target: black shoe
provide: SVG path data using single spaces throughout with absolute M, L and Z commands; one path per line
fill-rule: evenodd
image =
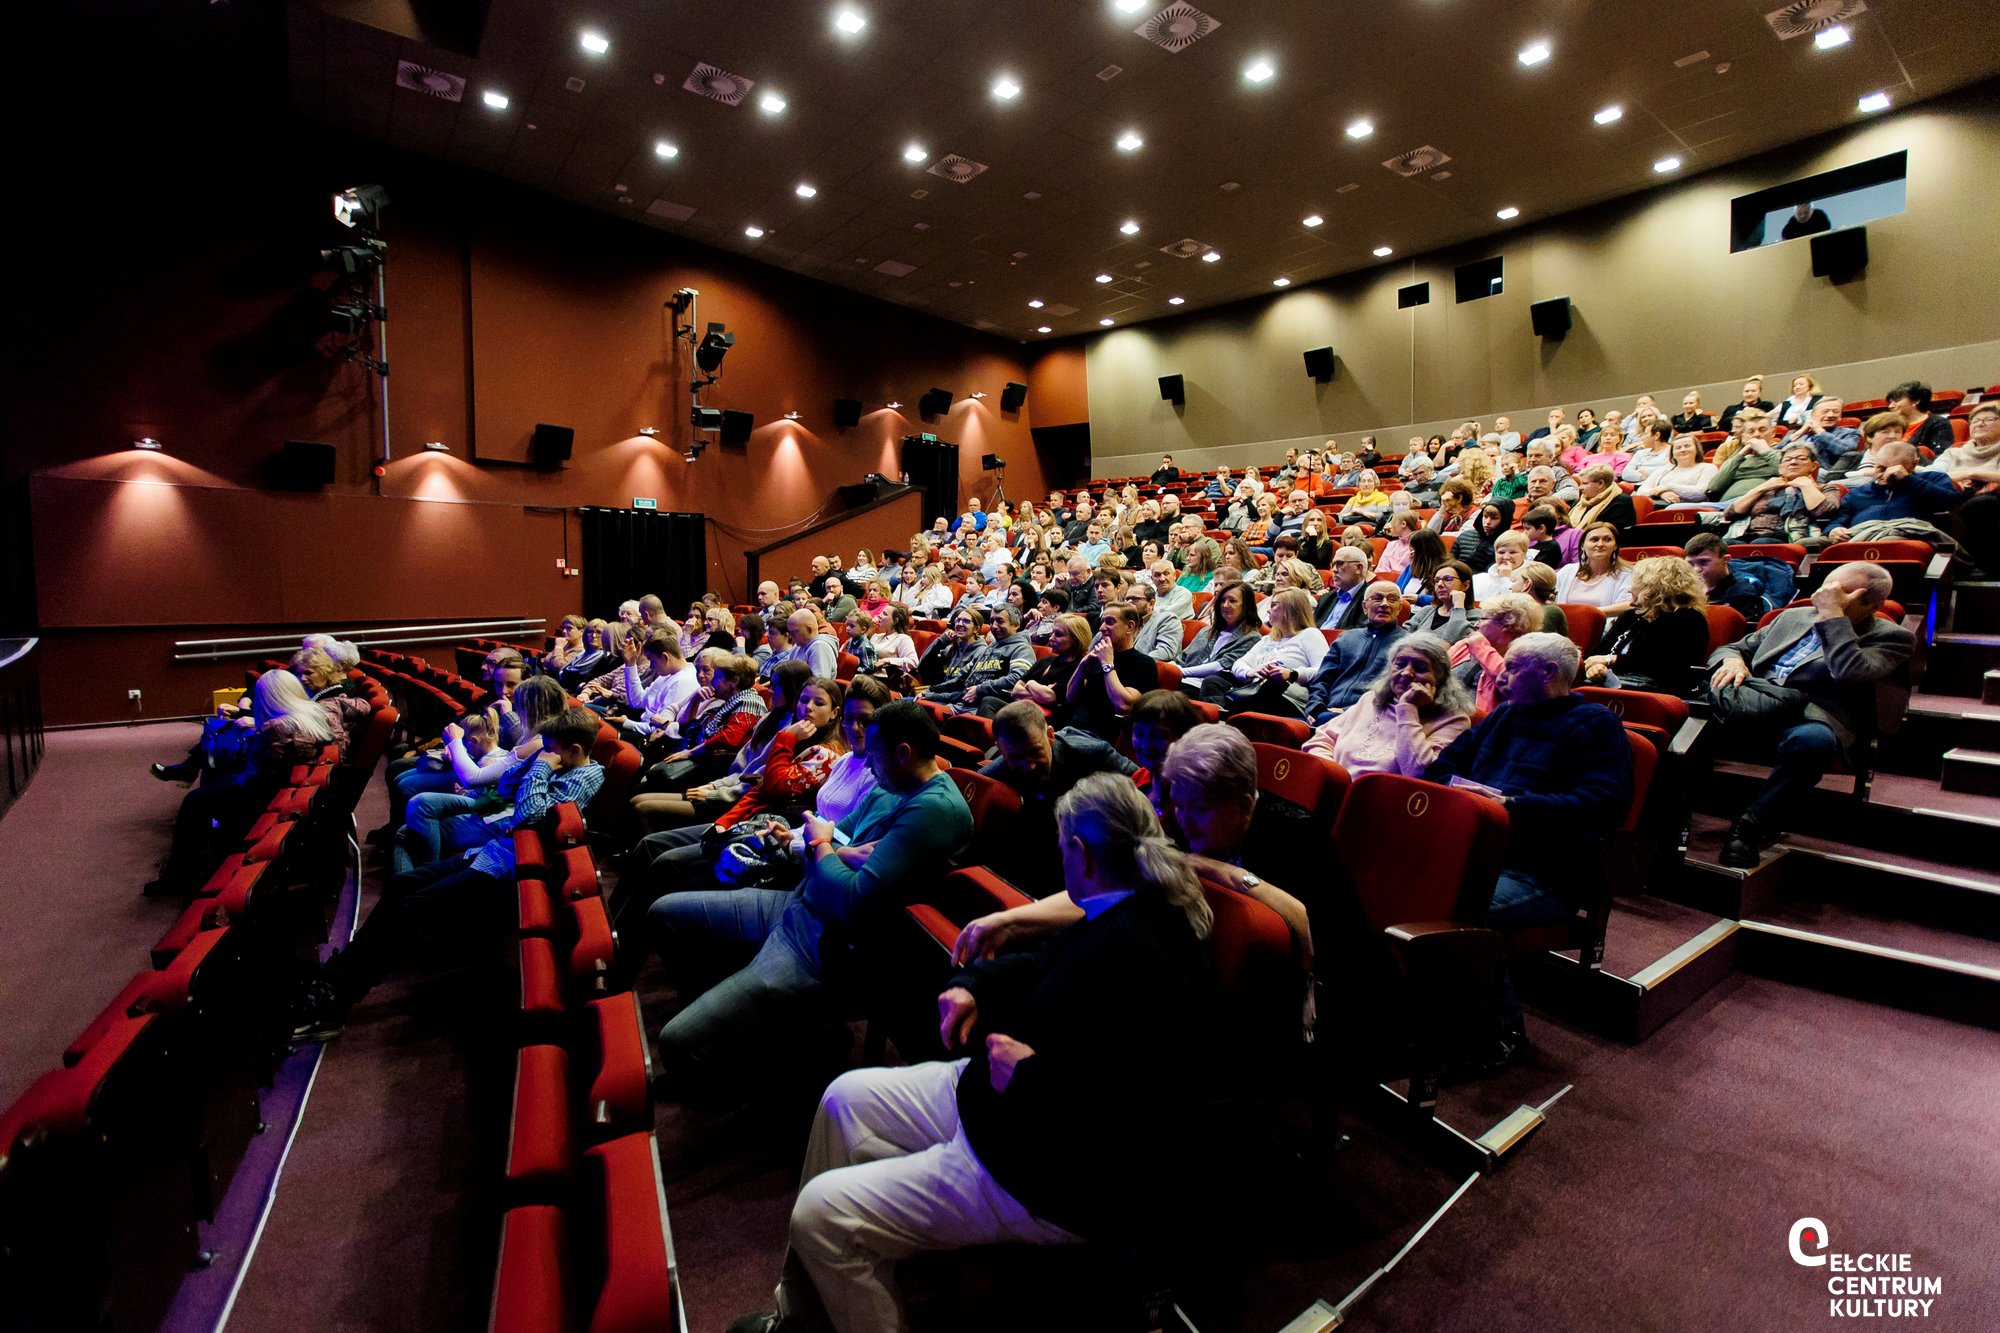
M 163 875 L 142 885 L 142 896 L 150 898 L 185 896 L 188 892 L 188 886 L 180 880 Z
M 392 846 L 400 829 L 400 825 L 386 824 L 373 830 L 366 835 L 365 842 L 372 847 L 385 847 Z
M 291 1037 L 293 1044 L 305 1044 L 332 1040 L 342 1033 L 347 1017 L 348 1006 L 341 999 L 332 984 L 322 977 L 315 979 L 308 984 Z
M 767 1311 L 740 1316 L 729 1325 L 726 1333 L 803 1333 L 804 1325 L 799 1321 L 785 1317 L 774 1311 Z
M 1497 1076 L 1523 1059 L 1529 1046 L 1523 1023 L 1517 1022 L 1481 1043 L 1471 1052 L 1448 1065 L 1443 1074 L 1442 1083 L 1458 1083 L 1487 1079 Z
M 1721 866 L 1742 869 L 1755 869 L 1761 864 L 1763 851 L 1775 842 L 1776 837 L 1746 819 L 1739 819 L 1731 827 L 1719 859 Z
M 179 764 L 169 765 L 157 763 L 150 765 L 149 772 L 158 780 L 175 783 L 185 788 L 192 786 L 198 773 L 198 769 L 192 762 L 184 762 Z

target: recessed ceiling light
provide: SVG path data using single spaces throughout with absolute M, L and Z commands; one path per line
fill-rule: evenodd
M 845 6 L 837 12 L 834 21 L 835 26 L 840 32 L 851 35 L 858 34 L 867 26 L 868 19 L 859 11 Z
M 1011 100 L 1018 96 L 1021 91 L 1020 85 L 1012 78 L 1008 76 L 1000 76 L 991 87 L 991 94 L 998 100 Z
M 678 156 L 679 148 L 669 140 L 658 140 L 653 147 L 657 157 L 663 159 L 672 159 Z
M 1032 299 L 1027 303 L 1029 308 L 1034 309 L 1039 309 L 1044 307 L 1045 303 L 1041 298 Z
M 609 48 L 609 40 L 599 33 L 592 30 L 585 30 L 580 33 L 579 39 L 582 49 L 594 55 L 603 55 L 607 53 Z
M 745 227 L 745 235 L 750 238 L 755 239 L 763 237 L 765 233 L 763 229 L 754 225 L 750 225 Z
M 1101 273 L 1096 276 L 1095 281 L 1100 284 L 1108 284 L 1114 281 L 1114 275 L 1106 273 Z
M 1613 124 L 1622 119 L 1623 113 L 1622 105 L 1611 105 L 1600 110 L 1594 114 L 1593 119 L 1597 125 L 1602 126 Z
M 1175 295 L 1168 298 L 1167 304 L 1177 306 L 1184 303 L 1185 298 L 1179 295 Z
M 795 187 L 795 193 L 799 198 L 810 199 L 816 196 L 817 188 L 808 183 L 802 182 Z
M 1135 131 L 1128 130 L 1116 140 L 1116 146 L 1124 152 L 1133 152 L 1143 146 L 1143 138 Z
M 760 98 L 759 107 L 765 114 L 774 115 L 781 113 L 786 109 L 787 101 L 781 94 L 774 92 L 767 92 Z
M 1291 279 L 1285 276 L 1281 276 L 1273 280 L 1272 286 L 1280 288 L 1288 287 L 1291 283 Z
M 1678 156 L 1669 156 L 1658 160 L 1653 164 L 1652 168 L 1655 173 L 1664 174 L 1672 172 L 1680 168 L 1682 161 Z
M 920 145 L 913 143 L 905 147 L 902 156 L 905 161 L 914 164 L 920 164 L 928 158 L 928 151 Z
M 1274 77 L 1275 69 L 1267 58 L 1256 58 L 1244 69 L 1244 78 L 1251 83 L 1265 83 Z
M 1844 25 L 1836 24 L 1816 32 L 1814 39 L 1816 48 L 1823 50 L 1835 49 L 1851 42 L 1851 33 Z
M 1548 60 L 1551 54 L 1551 49 L 1548 43 L 1538 41 L 1523 48 L 1516 57 L 1525 66 L 1535 66 Z
M 1203 262 L 1217 262 L 1222 258 L 1218 251 L 1210 250 L 1201 255 Z
M 1151 0 L 1115 0 L 1116 6 L 1119 10 L 1125 13 L 1136 13 L 1147 5 Z
M 1107 327 L 1114 325 L 1114 320 L 1108 316 L 1099 320 L 1100 326 Z
M 1500 220 L 1511 220 L 1519 216 L 1520 209 L 1510 206 L 1498 211 L 1496 215 Z
M 1371 122 L 1365 119 L 1359 119 L 1349 124 L 1345 130 L 1346 137 L 1357 141 L 1366 139 L 1373 134 L 1374 128 Z
M 483 95 L 484 104 L 488 107 L 495 110 L 506 110 L 510 104 L 510 99 L 506 94 L 492 90 L 487 90 Z
M 1047 334 L 1052 332 L 1052 327 L 1044 325 L 1045 326 L 1038 326 L 1036 331 L 1041 334 Z
M 1121 233 L 1128 236 L 1137 234 L 1140 229 L 1139 224 L 1134 220 L 1128 220 L 1121 225 L 1120 229 Z
M 1393 252 L 1391 247 L 1384 245 L 1373 249 L 1372 254 L 1378 258 L 1389 257 Z
M 1890 96 L 1884 91 L 1878 91 L 1860 99 L 1858 103 L 1858 109 L 1863 112 L 1871 113 L 1886 110 L 1891 106 Z
M 1316 213 L 1308 216 L 1302 220 L 1302 225 L 1308 228 L 1316 228 L 1323 224 L 1324 218 Z

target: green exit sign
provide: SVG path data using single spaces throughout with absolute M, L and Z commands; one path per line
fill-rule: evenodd
M 632 506 L 638 509 L 656 510 L 658 506 L 657 500 L 653 498 L 641 497 L 636 497 Z

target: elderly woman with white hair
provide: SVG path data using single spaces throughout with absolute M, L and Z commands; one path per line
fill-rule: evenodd
M 1393 647 L 1384 670 L 1368 693 L 1313 734 L 1302 748 L 1338 763 L 1351 773 L 1386 772 L 1416 778 L 1470 723 L 1474 700 L 1464 684 L 1451 673 L 1450 645 L 1434 634 L 1422 633 L 1407 635 Z
M 1204 941 L 1213 918 L 1188 857 L 1169 841 L 1153 811 L 1128 778 L 1097 774 L 1080 780 L 1057 804 L 1056 817 L 1068 902 L 1076 917 L 1042 950 L 973 962 L 939 996 L 939 1036 L 958 1059 L 844 1073 L 824 1092 L 812 1130 L 790 1226 L 791 1257 L 778 1289 L 778 1312 L 739 1319 L 733 1328 L 774 1330 L 821 1318 L 841 1333 L 909 1328 L 894 1266 L 913 1253 L 998 1243 L 1071 1244 L 1086 1240 L 1129 1245 L 1178 1217 L 1186 1187 L 1171 1167 L 1182 1156 L 1185 1119 L 1208 1097 L 1219 1054 L 1219 1000 Z
M 1507 592 L 1481 601 L 1475 632 L 1452 644 L 1449 657 L 1460 682 L 1472 689 L 1476 710 L 1484 714 L 1493 708 L 1508 646 L 1518 637 L 1541 630 L 1544 615 L 1541 606 L 1526 594 Z

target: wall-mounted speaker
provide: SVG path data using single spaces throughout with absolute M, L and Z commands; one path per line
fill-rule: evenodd
M 332 444 L 288 439 L 272 464 L 273 483 L 278 489 L 305 491 L 320 489 L 332 483 L 335 477 L 336 451 Z
M 1856 226 L 1814 235 L 1811 240 L 1812 275 L 1818 277 L 1826 277 L 1836 284 L 1844 283 L 1859 275 L 1868 263 L 1866 226 Z
M 531 443 L 531 457 L 535 466 L 546 469 L 558 468 L 572 457 L 574 430 L 570 427 L 545 424 L 536 424 Z
M 723 446 L 740 448 L 747 446 L 754 428 L 754 417 L 752 413 L 730 410 L 723 410 L 719 440 Z
M 919 407 L 922 417 L 931 418 L 948 414 L 953 398 L 952 391 L 934 387 L 920 397 Z
M 1000 402 L 1001 410 L 1007 412 L 1016 412 L 1023 406 L 1027 392 L 1027 385 L 1017 382 L 1008 382 L 1004 387 Z
M 858 426 L 863 406 L 859 400 L 836 398 L 833 403 L 833 422 L 836 428 L 846 429 Z
M 1159 377 L 1159 388 L 1161 399 L 1182 407 L 1185 403 L 1185 389 L 1184 376 L 1179 373 Z
M 1560 339 L 1570 330 L 1572 322 L 1569 297 L 1563 296 L 1532 303 L 1530 312 L 1533 332 L 1539 337 Z
M 1304 350 L 1303 356 L 1305 368 L 1310 377 L 1321 384 L 1334 380 L 1336 373 L 1336 360 L 1334 350 L 1330 346 Z

